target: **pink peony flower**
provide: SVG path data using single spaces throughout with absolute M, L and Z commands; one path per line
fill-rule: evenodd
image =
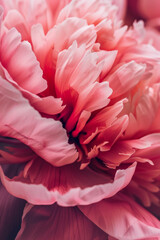
M 142 22 L 134 23 L 133 27 L 123 26 L 120 19 L 124 13 L 124 4 L 120 10 L 109 0 L 64 0 L 59 1 L 43 0 L 0 0 L 0 146 L 0 175 L 2 184 L 0 188 L 1 193 L 0 204 L 1 213 L 0 232 L 1 238 L 7 240 L 26 240 L 30 239 L 39 240 L 47 239 L 66 240 L 94 240 L 116 239 L 121 240 L 160 239 L 159 206 L 160 188 L 160 79 L 159 75 L 160 59 L 160 52 L 146 41 L 145 30 Z

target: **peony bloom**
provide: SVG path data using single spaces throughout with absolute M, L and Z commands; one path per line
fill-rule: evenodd
M 156 240 L 160 239 L 160 215 L 158 211 L 160 206 L 160 124 L 160 52 L 146 40 L 144 28 L 142 22 L 135 23 L 132 27 L 123 26 L 120 19 L 124 12 L 125 0 L 120 11 L 110 0 L 63 0 L 59 1 L 43 0 L 0 0 L 0 161 L 1 192 L 0 205 L 1 212 L 0 233 L 1 239 L 31 240 L 104 240 L 132 240 L 145 239 Z

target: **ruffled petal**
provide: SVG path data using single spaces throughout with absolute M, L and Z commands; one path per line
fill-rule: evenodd
M 30 29 L 32 25 L 37 24 L 35 23 L 40 23 L 42 24 L 45 31 L 47 31 L 49 27 L 53 26 L 52 25 L 52 21 L 48 7 L 45 0 L 41 0 L 31 1 L 23 0 L 25 1 L 19 0 L 16 1 L 12 0 L 8 1 L 4 0 L 0 0 L 0 4 L 4 7 L 5 13 L 5 17 L 9 11 L 16 10 L 23 16 L 29 28 Z M 17 26 L 15 21 L 15 27 Z M 13 22 L 12 24 L 14 24 Z
M 29 91 L 33 93 L 37 94 L 45 90 L 47 86 L 46 82 L 42 77 L 42 71 L 36 58 L 33 52 L 32 52 L 30 44 L 27 42 L 21 42 L 21 36 L 16 29 L 11 29 L 5 34 L 3 36 L 1 40 L 0 51 L 1 54 L 0 57 L 2 65 L 6 68 L 11 76 L 20 86 Z
M 130 181 L 133 175 L 135 170 L 136 164 L 131 165 L 129 168 L 122 170 L 118 170 L 116 173 L 113 181 L 109 178 L 101 174 L 95 172 L 89 168 L 85 168 L 84 170 L 80 170 L 78 165 L 73 165 L 65 166 L 60 168 L 56 168 L 46 163 L 40 159 L 39 159 L 29 162 L 19 176 L 10 179 L 6 177 L 1 168 L 0 172 L 2 183 L 11 194 L 20 198 L 27 200 L 29 203 L 37 205 L 48 205 L 52 204 L 56 202 L 62 206 L 88 205 L 101 200 L 105 198 L 108 198 L 114 195 L 122 189 L 126 187 Z
M 131 199 L 124 195 L 120 195 L 109 199 L 104 200 L 98 203 L 87 206 L 79 206 L 79 209 L 92 221 L 99 227 L 104 231 L 111 236 L 121 240 L 149 239 L 160 240 L 160 221 L 139 205 Z
M 77 159 L 78 155 L 73 144 L 69 144 L 67 135 L 60 122 L 56 121 L 53 119 L 42 118 L 40 114 L 30 106 L 27 100 L 21 94 L 21 93 L 8 82 L 1 78 L 0 79 L 0 103 L 1 107 L 0 124 L 0 134 L 4 136 L 15 138 L 19 140 L 23 143 L 27 145 L 35 152 L 42 157 L 47 161 L 54 165 L 58 166 L 66 164 L 73 162 Z
M 62 106 L 63 103 L 61 99 L 59 98 L 55 98 L 54 96 L 40 97 L 39 96 L 28 91 L 19 86 L 10 76 L 5 68 L 0 64 L 0 71 L 1 75 L 4 79 L 10 83 L 21 92 L 24 97 L 28 99 L 30 103 L 38 112 L 51 115 L 55 115 L 59 113 L 63 110 L 65 106 Z
M 57 66 L 55 80 L 56 90 L 57 96 L 61 97 L 70 110 L 68 109 L 68 113 L 70 111 L 70 116 L 66 123 L 66 128 L 68 131 L 72 131 L 81 114 L 83 110 L 84 111 L 92 112 L 102 108 L 108 105 L 109 101 L 109 96 L 111 95 L 112 91 L 107 82 L 98 83 L 97 80 L 100 76 L 101 71 L 104 63 L 103 61 L 98 63 L 98 55 L 90 51 L 86 51 L 85 45 L 78 47 L 75 41 L 70 48 L 61 52 L 58 56 Z

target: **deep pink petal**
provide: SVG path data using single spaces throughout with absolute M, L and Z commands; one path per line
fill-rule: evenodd
M 117 118 L 117 117 L 120 113 L 122 110 L 124 106 L 123 106 L 126 101 L 126 99 L 123 99 L 108 107 L 106 107 L 98 112 L 91 120 L 87 122 L 86 126 L 84 127 L 83 131 L 85 134 L 80 136 L 80 141 L 82 144 L 86 144 L 90 142 L 90 138 L 93 133 L 99 134 L 97 133 L 102 132 L 109 128 Z
M 146 240 L 144 239 L 149 239 L 160 240 L 160 222 L 156 218 L 143 208 L 131 199 L 124 195 L 120 195 L 109 199 L 104 200 L 98 203 L 87 206 L 79 206 L 79 209 L 92 221 L 99 227 L 108 234 L 118 239 L 129 240 L 141 239 Z
M 45 240 L 43 239 L 52 240 L 54 239 L 59 240 L 99 240 L 106 240 L 108 235 L 100 229 L 93 223 L 84 215 L 82 213 L 77 207 L 61 207 L 55 204 L 51 206 L 34 206 L 30 205 L 26 206 L 24 211 L 22 224 L 21 229 L 17 236 L 16 240 L 26 240 L 30 239 L 39 240 Z
M 78 155 L 73 144 L 68 144 L 68 138 L 65 131 L 62 127 L 61 123 L 52 119 L 42 118 L 40 114 L 30 106 L 28 101 L 21 95 L 21 93 L 8 82 L 0 78 L 0 101 L 1 105 L 0 126 L 0 131 L 1 135 L 18 139 L 19 140 L 30 147 L 36 153 L 41 156 L 47 161 L 54 165 L 60 166 L 61 165 L 68 164 L 75 161 L 77 159 Z
M 136 164 L 131 165 L 130 167 L 124 170 L 118 170 L 115 175 L 113 182 L 106 176 L 99 174 L 88 168 L 83 169 L 85 170 L 80 170 L 77 165 L 71 165 L 65 166 L 61 168 L 55 168 L 49 164 L 45 163 L 40 159 L 29 162 L 19 176 L 12 179 L 6 177 L 1 168 L 0 172 L 2 183 L 11 194 L 20 198 L 27 200 L 29 203 L 37 205 L 48 205 L 52 204 L 56 202 L 62 206 L 88 205 L 101 200 L 105 198 L 108 198 L 114 195 L 122 189 L 126 187 L 130 181 L 133 175 L 135 170 Z
M 35 157 L 33 151 L 27 146 L 19 141 L 15 139 L 8 138 L 2 137 L 0 135 L 0 162 L 3 163 L 18 163 L 25 162 L 34 158 Z
M 23 200 L 16 198 L 9 194 L 0 182 L 0 211 L 1 215 L 0 220 L 0 238 L 6 240 L 14 240 L 20 227 L 23 210 L 25 203 Z M 11 176 L 11 174 L 16 172 L 16 168 L 14 167 L 12 167 L 8 168 L 8 166 L 5 172 Z

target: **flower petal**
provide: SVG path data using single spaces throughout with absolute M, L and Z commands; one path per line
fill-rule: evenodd
M 15 139 L 8 138 L 2 137 L 0 135 L 0 162 L 3 163 L 19 163 L 27 161 L 33 159 L 34 155 L 33 151 L 27 146 L 19 141 Z
M 28 99 L 30 103 L 38 112 L 46 114 L 53 115 L 60 113 L 64 108 L 66 106 L 62 106 L 62 100 L 59 98 L 55 98 L 54 96 L 40 97 L 39 96 L 28 91 L 19 86 L 10 76 L 5 68 L 0 64 L 0 71 L 3 78 L 10 83 L 21 92 L 24 97 Z
M 101 200 L 105 198 L 108 198 L 114 195 L 122 189 L 126 187 L 130 181 L 133 175 L 135 170 L 136 164 L 133 164 L 128 168 L 124 170 L 118 170 L 115 175 L 113 183 L 111 179 L 101 174 L 95 172 L 89 168 L 85 168 L 84 170 L 80 170 L 78 165 L 70 165 L 59 168 L 54 167 L 40 159 L 38 159 L 28 163 L 25 168 L 20 175 L 11 179 L 6 177 L 1 168 L 0 171 L 1 179 L 3 184 L 9 192 L 13 195 L 26 200 L 31 204 L 40 205 L 48 205 L 52 204 L 56 202 L 62 206 L 88 205 Z
M 15 9 L 13 9 L 9 11 L 8 12 L 5 18 L 4 19 L 3 24 L 8 30 L 12 28 L 16 28 L 19 33 L 21 34 L 22 38 L 22 40 L 26 40 L 30 41 L 30 31 L 29 27 L 22 14 Z
M 132 88 L 137 85 L 138 81 L 139 82 L 145 71 L 145 65 L 139 64 L 138 65 L 135 61 L 131 61 L 131 62 L 124 64 L 121 66 L 107 77 L 105 80 L 106 80 L 109 82 L 110 86 L 113 90 L 112 98 L 118 97 L 119 96 L 125 93 Z
M 35 206 L 29 205 L 25 207 L 22 223 L 21 229 L 16 238 L 16 240 L 26 240 L 30 239 L 39 240 L 45 240 L 43 239 L 51 240 L 55 239 L 60 240 L 60 239 L 67 240 L 96 240 L 106 240 L 108 235 L 100 229 L 93 223 L 84 215 L 82 213 L 77 207 L 61 207 L 55 204 L 51 206 Z M 63 226 L 63 231 L 62 229 Z
M 42 157 L 47 161 L 54 165 L 58 166 L 66 164 L 73 162 L 77 159 L 78 155 L 73 144 L 68 144 L 68 138 L 66 132 L 63 128 L 61 123 L 52 119 L 42 118 L 40 114 L 30 106 L 27 100 L 21 94 L 21 93 L 8 82 L 1 78 L 0 79 L 0 104 L 1 108 L 0 123 L 0 134 L 4 136 L 15 138 L 19 140 L 23 143 L 27 145 L 35 152 Z
M 108 234 L 120 240 L 151 239 L 158 240 L 160 235 L 160 222 L 156 218 L 135 202 L 131 199 L 122 194 L 113 198 L 104 200 L 98 203 L 87 206 L 79 206 L 79 209 L 92 221 L 99 227 Z
M 25 203 L 25 201 L 18 199 L 14 197 L 8 193 L 0 182 L 0 211 L 1 215 L 0 220 L 0 235 L 1 239 L 10 240 L 14 240 L 18 231 L 20 227 L 23 210 Z M 8 168 L 8 166 L 5 172 L 11 174 L 17 170 L 13 167 Z
M 20 86 L 29 91 L 36 94 L 41 92 L 46 89 L 47 85 L 45 80 L 42 77 L 42 71 L 36 58 L 33 52 L 29 43 L 24 41 L 25 42 L 21 42 L 21 36 L 16 29 L 11 29 L 5 34 L 3 36 L 1 40 L 0 51 L 1 54 L 0 57 L 2 65 L 6 68 L 11 76 Z

